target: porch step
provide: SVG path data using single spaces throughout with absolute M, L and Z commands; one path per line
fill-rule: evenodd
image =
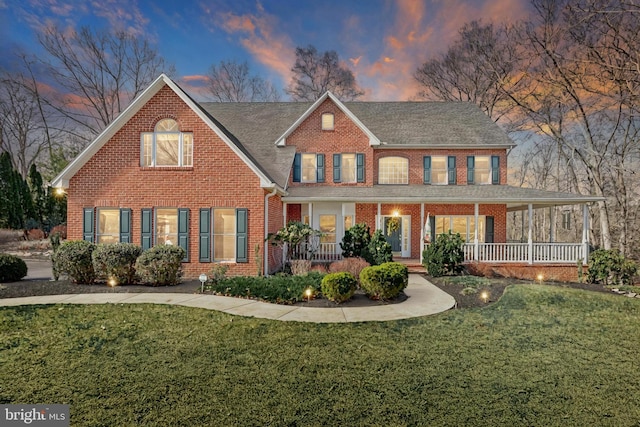
M 405 259 L 399 258 L 393 260 L 397 262 L 406 265 L 408 269 L 409 273 L 415 273 L 422 274 L 426 273 L 426 270 L 419 260 L 415 259 Z

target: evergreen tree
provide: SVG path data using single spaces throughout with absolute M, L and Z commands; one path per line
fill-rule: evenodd
M 46 210 L 46 195 L 42 177 L 35 164 L 32 164 L 29 170 L 28 176 L 28 180 L 33 208 L 34 218 L 40 226 L 44 225 Z

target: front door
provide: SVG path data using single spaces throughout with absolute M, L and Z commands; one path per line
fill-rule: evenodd
M 410 243 L 409 239 L 410 235 L 410 216 L 384 216 L 384 229 L 383 231 L 387 241 L 391 246 L 394 257 L 410 257 Z

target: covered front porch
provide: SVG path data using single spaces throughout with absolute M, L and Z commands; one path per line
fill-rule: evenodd
M 507 186 L 407 186 L 379 185 L 372 187 L 352 188 L 349 195 L 341 188 L 318 188 L 311 194 L 303 188 L 290 189 L 290 195 L 285 197 L 284 222 L 299 220 L 326 234 L 322 239 L 297 248 L 296 256 L 318 262 L 332 262 L 342 258 L 340 244 L 346 230 L 354 224 L 364 222 L 374 231 L 380 229 L 392 245 L 395 260 L 415 260 L 421 263 L 423 250 L 439 233 L 458 232 L 463 236 L 465 262 L 529 265 L 575 265 L 579 262 L 586 265 L 589 248 L 589 217 L 587 204 L 598 199 L 592 197 Z M 537 209 L 548 209 L 552 217 L 557 206 L 582 205 L 582 238 L 580 242 L 556 242 L 555 220 L 549 221 L 548 238 L 543 241 L 533 241 L 533 212 Z M 526 211 L 528 219 L 527 241 L 507 242 L 507 212 Z M 397 229 L 389 227 L 390 221 L 397 221 Z

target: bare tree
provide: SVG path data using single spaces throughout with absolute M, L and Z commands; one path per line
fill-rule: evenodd
M 49 56 L 42 59 L 48 71 L 61 90 L 57 99 L 46 99 L 47 103 L 70 121 L 75 129 L 76 136 L 85 136 L 90 139 L 112 122 L 117 115 L 163 71 L 172 73 L 172 67 L 168 66 L 147 40 L 121 31 L 114 33 L 95 31 L 83 26 L 79 31 L 66 31 L 56 26 L 46 26 L 37 38 Z
M 327 51 L 320 54 L 314 46 L 310 45 L 307 47 L 297 47 L 295 64 L 291 70 L 293 75 L 290 85 L 286 90 L 294 101 L 315 101 L 327 91 L 330 91 L 340 99 L 344 101 L 352 101 L 365 94 L 358 86 L 352 71 L 340 62 L 337 52 L 333 51 Z
M 239 63 L 232 61 L 222 61 L 217 65 L 212 65 L 209 70 L 208 75 L 208 90 L 214 100 L 218 102 L 268 102 L 280 100 L 280 95 L 274 86 L 269 82 L 256 75 L 250 75 L 248 62 Z

